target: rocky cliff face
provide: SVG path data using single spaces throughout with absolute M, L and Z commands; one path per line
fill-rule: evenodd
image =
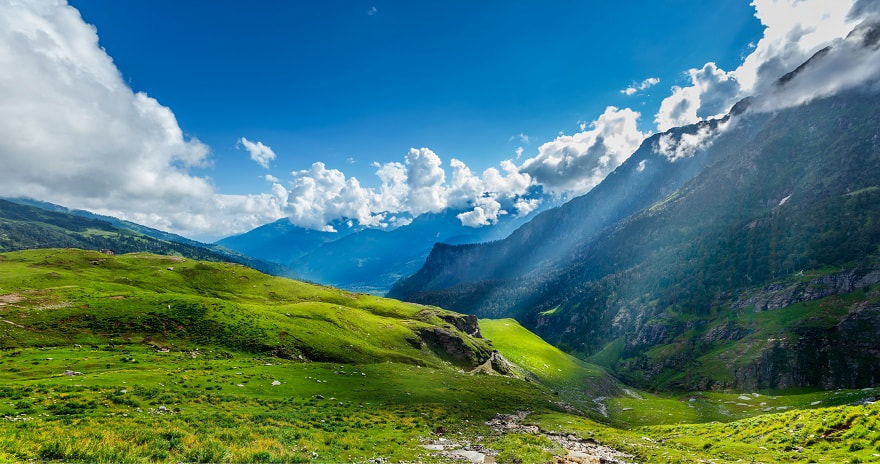
M 473 315 L 460 314 L 456 313 L 440 314 L 441 319 L 453 325 L 457 329 L 472 337 L 479 338 L 483 338 L 479 326 L 477 317 Z
M 870 287 L 880 281 L 880 269 L 874 268 L 855 268 L 846 271 L 830 274 L 803 282 L 788 284 L 774 284 L 765 287 L 744 298 L 737 299 L 730 305 L 731 309 L 738 310 L 752 308 L 756 311 L 774 310 L 802 302 L 807 302 L 834 295 L 849 293 L 857 289 Z
M 788 388 L 808 386 L 826 389 L 841 388 L 860 388 L 877 385 L 880 379 L 880 306 L 869 306 L 855 309 L 838 324 L 830 328 L 812 327 L 797 328 L 795 336 L 769 340 L 759 356 L 744 366 L 735 369 L 735 383 L 731 386 L 741 389 Z

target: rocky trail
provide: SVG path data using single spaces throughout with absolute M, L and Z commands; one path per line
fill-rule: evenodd
M 519 433 L 539 434 L 560 445 L 565 451 L 565 456 L 555 456 L 555 464 L 629 464 L 631 456 L 599 444 L 591 439 L 584 439 L 571 434 L 559 434 L 542 431 L 538 426 L 522 424 L 529 411 L 520 411 L 515 414 L 498 414 L 486 424 L 492 428 L 493 432 L 498 434 Z M 455 441 L 444 438 L 440 438 L 421 445 L 426 449 L 434 451 L 439 455 L 456 460 L 466 461 L 475 464 L 488 464 L 496 462 L 494 452 L 479 443 L 472 443 L 465 441 Z

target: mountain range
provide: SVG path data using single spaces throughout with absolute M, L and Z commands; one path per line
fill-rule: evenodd
M 490 227 L 475 228 L 462 225 L 457 217 L 458 211 L 449 209 L 439 213 L 427 213 L 413 219 L 411 223 L 391 230 L 358 227 L 345 220 L 335 221 L 332 225 L 337 232 L 325 232 L 308 229 L 294 225 L 286 218 L 254 229 L 246 233 L 222 239 L 215 244 L 264 260 L 280 264 L 293 269 L 299 278 L 352 290 L 378 294 L 385 294 L 395 282 L 417 271 L 436 242 L 462 244 L 501 239 L 534 216 L 536 212 L 521 217 L 501 216 L 497 224 Z

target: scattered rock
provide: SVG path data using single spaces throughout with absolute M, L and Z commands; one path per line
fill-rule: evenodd
M 281 385 L 281 382 L 276 380 L 275 380 L 270 384 L 273 386 L 277 386 Z
M 880 399 L 880 397 L 872 396 L 873 397 L 869 397 L 861 399 L 849 404 L 854 406 L 861 405 L 869 405 L 874 403 Z
M 77 371 L 69 370 L 65 370 L 63 373 L 64 376 L 75 376 L 82 375 L 82 373 Z
M 453 450 L 442 453 L 446 456 L 455 459 L 466 460 L 473 464 L 486 464 L 487 462 L 486 460 L 487 456 L 483 453 L 476 451 L 470 450 L 456 449 L 458 450 Z M 494 462 L 494 459 L 493 459 L 489 462 Z
M 152 408 L 149 410 L 149 414 L 158 415 L 173 414 L 181 412 L 181 408 L 174 408 L 173 410 L 168 408 L 164 405 L 161 405 L 156 408 Z

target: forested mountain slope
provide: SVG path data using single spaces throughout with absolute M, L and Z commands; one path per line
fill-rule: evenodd
M 675 159 L 671 164 L 702 161 L 689 181 L 665 191 L 655 185 L 637 200 L 598 221 L 611 198 L 630 198 L 618 180 L 649 172 L 661 154 L 660 135 L 648 140 L 636 154 L 592 192 L 527 224 L 506 240 L 492 244 L 456 247 L 437 245 L 421 271 L 396 285 L 390 295 L 490 317 L 513 316 L 546 338 L 599 359 L 631 382 L 652 387 L 701 388 L 723 387 L 866 386 L 880 381 L 880 361 L 871 342 L 880 332 L 880 310 L 877 292 L 880 234 L 880 106 L 876 86 L 868 85 L 807 103 L 767 110 L 768 97 L 741 102 L 715 139 L 697 148 L 692 158 Z M 782 91 L 802 72 L 825 54 L 821 54 L 777 85 Z

